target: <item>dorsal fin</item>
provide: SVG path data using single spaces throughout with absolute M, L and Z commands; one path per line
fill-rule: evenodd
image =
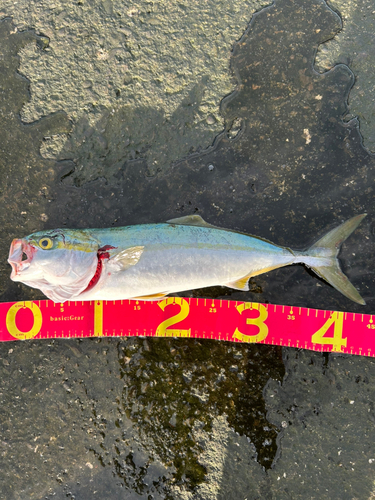
M 215 229 L 228 232 L 232 232 L 237 234 L 241 234 L 247 236 L 251 236 L 251 237 L 274 245 L 274 243 L 264 238 L 258 237 L 245 232 L 239 231 L 232 229 L 228 229 L 210 224 L 205 221 L 201 216 L 197 215 L 189 215 L 182 217 L 168 220 L 166 223 L 170 224 L 191 226 L 195 226 L 207 228 Z
M 213 228 L 217 229 L 221 229 L 206 222 L 201 216 L 197 215 L 190 215 L 186 216 L 173 219 L 168 220 L 167 223 L 172 224 L 180 225 L 195 226 Z

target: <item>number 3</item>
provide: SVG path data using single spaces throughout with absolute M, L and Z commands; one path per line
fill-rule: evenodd
M 259 330 L 258 334 L 254 335 L 248 335 L 242 334 L 237 327 L 232 337 L 245 342 L 260 342 L 266 338 L 268 334 L 268 326 L 264 322 L 268 316 L 268 312 L 265 306 L 261 304 L 255 303 L 243 303 L 236 307 L 237 310 L 241 315 L 244 310 L 249 309 L 255 309 L 259 311 L 259 316 L 256 318 L 246 318 L 246 324 L 251 325 L 257 326 Z

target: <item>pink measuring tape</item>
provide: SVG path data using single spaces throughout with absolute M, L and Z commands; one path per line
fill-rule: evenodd
M 279 305 L 219 300 L 171 297 L 158 301 L 125 300 L 114 301 L 67 302 L 63 304 L 57 304 L 51 301 L 30 301 L 7 303 L 0 303 L 0 341 L 35 339 L 137 336 L 162 337 L 182 337 L 203 338 L 237 342 L 260 343 L 308 349 L 325 352 L 331 351 L 368 356 L 375 356 L 375 323 L 372 315 L 312 309 Z

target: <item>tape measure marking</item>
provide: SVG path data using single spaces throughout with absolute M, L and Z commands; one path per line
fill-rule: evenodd
M 40 308 L 34 302 L 26 301 L 22 302 L 13 303 L 9 309 L 6 316 L 6 326 L 9 333 L 14 337 L 20 340 L 30 339 L 36 336 L 40 332 L 42 325 L 42 314 Z M 17 314 L 21 309 L 26 309 L 30 310 L 33 316 L 33 323 L 32 327 L 28 330 L 20 330 L 17 326 L 16 317 L 17 319 Z
M 194 299 L 178 297 L 168 297 L 158 301 L 125 300 L 113 301 L 68 302 L 63 304 L 56 304 L 50 301 L 28 301 L 12 303 L 0 303 L 0 341 L 23 340 L 34 338 L 60 338 L 130 336 L 205 338 L 238 342 L 261 343 L 309 349 L 324 352 L 334 351 L 360 355 L 374 356 L 375 348 L 375 327 L 373 315 L 329 311 L 289 306 L 209 299 Z

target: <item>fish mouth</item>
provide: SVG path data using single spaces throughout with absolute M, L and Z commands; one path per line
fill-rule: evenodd
M 22 239 L 14 239 L 11 244 L 9 254 L 8 261 L 12 268 L 11 279 L 14 280 L 18 280 L 21 272 L 26 270 L 30 265 L 33 257 L 37 249 L 30 244 L 26 241 Z

